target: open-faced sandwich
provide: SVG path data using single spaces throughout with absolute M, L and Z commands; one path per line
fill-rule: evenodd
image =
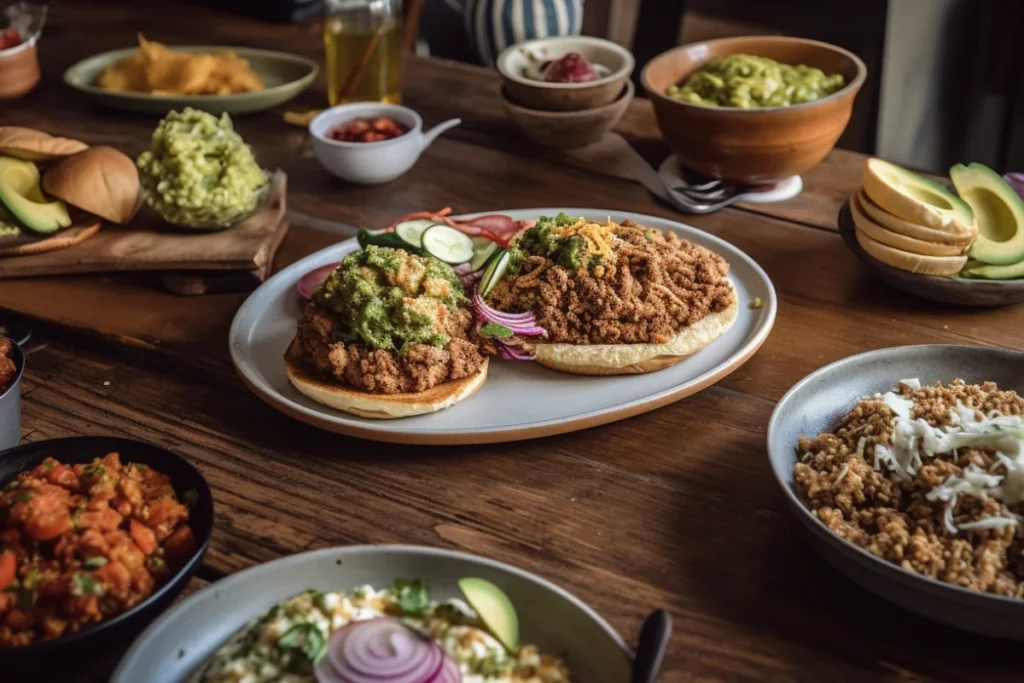
M 559 213 L 556 217 L 543 217 L 511 240 L 507 249 L 496 255 L 482 277 L 473 303 L 485 324 L 478 328 L 486 350 L 493 346 L 506 355 L 533 357 L 542 365 L 572 373 L 594 375 L 644 373 L 668 367 L 699 351 L 723 335 L 735 321 L 738 311 L 737 296 L 728 275 L 729 266 L 722 257 L 703 247 L 630 221 L 599 223 Z
M 24 255 L 60 249 L 86 240 L 99 230 L 102 220 L 126 224 L 141 205 L 141 192 L 138 174 L 132 159 L 110 147 L 90 147 L 79 141 L 53 136 L 34 129 L 0 125 L 0 256 Z
M 414 246 L 389 246 L 386 239 L 378 239 L 376 244 L 364 243 L 364 248 L 347 255 L 315 289 L 298 322 L 296 335 L 286 354 L 287 375 L 297 389 L 317 402 L 363 417 L 396 418 L 432 412 L 446 408 L 473 394 L 486 379 L 488 362 L 470 338 L 474 321 L 468 298 L 452 266 Z

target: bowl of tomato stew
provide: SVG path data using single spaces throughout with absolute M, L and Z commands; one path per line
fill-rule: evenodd
M 21 376 L 24 370 L 24 354 L 19 345 L 8 337 L 0 336 L 0 450 L 15 446 L 20 442 L 21 432 L 20 390 L 19 386 Z
M 31 663 L 84 645 L 93 648 L 99 641 L 136 632 L 169 605 L 194 575 L 209 545 L 213 524 L 213 500 L 208 484 L 195 466 L 172 452 L 151 444 L 113 437 L 79 437 L 31 443 L 0 452 L 0 662 Z

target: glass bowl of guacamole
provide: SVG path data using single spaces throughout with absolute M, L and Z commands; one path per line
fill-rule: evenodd
M 785 64 L 766 57 L 749 54 L 731 54 L 720 58 L 712 59 L 682 81 L 667 88 L 666 95 L 690 104 L 747 109 L 787 106 L 815 101 L 841 90 L 846 84 L 846 78 L 840 73 L 828 74 L 818 68 L 802 64 Z
M 153 134 L 150 149 L 140 155 L 137 161 L 142 186 L 146 193 L 146 204 L 169 223 L 180 227 L 209 230 L 230 227 L 257 211 L 266 199 L 270 174 L 257 164 L 252 148 L 246 144 L 234 129 L 230 117 L 225 113 L 219 117 L 190 108 L 179 111 L 172 111 L 159 123 Z

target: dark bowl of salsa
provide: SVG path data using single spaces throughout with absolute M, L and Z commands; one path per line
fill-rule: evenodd
M 8 337 L 0 336 L 0 450 L 16 446 L 21 440 L 20 380 L 24 371 L 25 359 L 23 351 L 18 344 Z
M 98 601 L 117 598 L 113 588 L 93 591 L 95 584 L 112 586 L 102 573 L 116 564 L 129 565 L 123 544 L 119 552 L 112 535 L 119 530 L 147 553 L 146 568 L 153 557 L 167 558 L 162 575 L 149 586 L 145 597 L 122 611 L 105 612 L 102 620 L 50 639 L 41 627 L 25 644 L 0 647 L 0 670 L 35 671 L 44 665 L 53 677 L 39 680 L 64 680 L 57 675 L 89 652 L 103 652 L 126 643 L 168 606 L 193 578 L 209 546 L 213 528 L 214 508 L 210 487 L 198 469 L 184 458 L 157 445 L 123 438 L 90 436 L 49 440 L 30 443 L 0 452 L 0 503 L 4 503 L 3 495 L 27 489 L 19 474 L 43 479 L 50 486 L 63 486 L 91 500 L 72 515 L 73 527 L 47 541 L 28 538 L 38 529 L 28 519 L 15 519 L 14 505 L 0 504 L 0 554 L 12 553 L 19 558 L 17 577 L 0 592 L 17 594 L 18 620 L 22 621 L 35 610 L 39 619 L 56 616 L 67 621 L 71 602 L 83 595 L 95 595 Z M 107 476 L 95 467 L 109 454 L 118 454 L 122 472 L 134 467 L 140 471 L 146 514 L 142 524 L 156 530 L 159 524 L 149 524 L 157 513 L 153 502 L 172 500 L 187 506 L 187 519 L 182 514 L 170 523 L 177 532 L 186 526 L 192 539 L 185 552 L 172 561 L 169 551 L 171 538 L 156 536 L 157 546 L 146 549 L 135 520 L 141 516 L 123 509 L 125 523 L 108 530 L 96 517 L 91 498 L 97 496 L 95 487 L 86 488 L 85 476 Z M 43 566 L 47 572 L 69 571 L 55 566 L 56 558 L 81 557 L 94 554 L 104 555 L 103 562 L 91 557 L 76 564 L 66 602 L 44 594 L 43 581 L 53 580 L 51 575 L 29 587 L 24 569 Z M 101 530 L 110 547 L 104 551 L 58 550 L 60 544 L 88 546 L 94 542 L 84 534 Z M 14 610 L 9 599 L 6 610 L 0 614 L 0 638 L 11 644 L 19 625 L 6 622 Z M 118 508 L 116 497 L 100 508 L 107 515 Z M 25 564 L 27 547 L 43 559 Z M 62 474 L 77 471 L 78 482 L 69 484 Z M 155 493 L 154 482 L 162 483 L 163 491 Z M 124 489 L 122 480 L 117 479 L 118 496 Z M 3 546 L 3 542 L 18 544 L 18 550 Z M 132 574 L 131 589 L 136 590 L 136 577 Z M 40 489 L 30 489 L 34 496 L 41 496 Z M 35 593 L 25 597 L 26 590 Z

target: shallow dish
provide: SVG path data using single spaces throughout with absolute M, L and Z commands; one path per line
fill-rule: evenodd
M 848 202 L 842 206 L 837 219 L 839 231 L 847 247 L 875 274 L 889 285 L 920 297 L 937 302 L 967 306 L 988 307 L 1009 305 L 1024 302 L 1024 279 L 1008 280 L 985 280 L 917 274 L 890 266 L 875 259 L 865 252 L 856 239 L 854 224 Z
M 762 344 L 774 323 L 777 305 L 774 289 L 766 274 L 751 258 L 727 242 L 695 228 L 666 219 L 619 211 L 575 208 L 540 208 L 498 212 L 518 220 L 563 212 L 597 221 L 632 219 L 647 226 L 676 232 L 680 237 L 718 252 L 729 262 L 731 278 L 739 300 L 737 320 L 727 333 L 707 348 L 669 368 L 647 374 L 606 377 L 571 375 L 550 370 L 531 362 L 491 361 L 487 381 L 472 398 L 438 413 L 387 421 L 361 418 L 332 410 L 300 394 L 287 379 L 283 356 L 294 335 L 302 305 L 295 284 L 310 270 L 336 262 L 359 246 L 353 238 L 317 252 L 282 270 L 250 295 L 235 316 L 228 339 L 234 366 L 244 381 L 258 396 L 285 414 L 318 427 L 343 434 L 396 443 L 451 444 L 507 442 L 569 432 L 630 417 L 682 399 L 720 380 L 746 362 Z M 757 296 L 764 302 L 760 308 L 752 309 L 749 304 Z
M 332 107 L 322 112 L 311 121 L 308 128 L 315 156 L 324 168 L 337 177 L 352 183 L 370 185 L 388 182 L 404 174 L 416 163 L 422 152 L 434 142 L 438 136 L 461 123 L 460 119 L 449 119 L 424 132 L 422 119 L 414 110 L 400 105 L 379 103 L 351 103 Z M 379 117 L 387 117 L 408 129 L 402 136 L 378 142 L 352 142 L 329 139 L 327 134 L 337 126 L 356 119 L 372 119 Z
M 749 184 L 770 183 L 806 171 L 815 166 L 831 151 L 850 119 L 854 100 L 866 77 L 867 68 L 856 55 L 839 47 L 807 39 L 775 36 L 725 38 L 681 46 L 659 55 L 644 68 L 641 79 L 653 106 L 660 131 L 682 163 L 708 176 Z M 748 109 L 696 105 L 671 98 L 665 93 L 669 86 L 677 84 L 711 59 L 737 53 L 743 53 L 766 57 L 788 64 L 805 64 L 819 68 L 827 73 L 843 73 L 847 85 L 836 93 L 812 102 L 788 106 Z
M 615 126 L 624 114 L 634 96 L 634 87 L 631 81 L 626 81 L 619 98 L 611 103 L 600 107 L 579 111 L 557 112 L 529 109 L 519 106 L 510 100 L 507 92 L 502 89 L 502 102 L 506 112 L 523 134 L 532 141 L 545 146 L 565 148 L 581 147 L 598 141 Z
M 551 111 L 579 111 L 604 106 L 617 100 L 635 65 L 633 55 L 625 48 L 609 40 L 583 36 L 563 36 L 526 41 L 506 48 L 499 56 L 496 65 L 501 76 L 506 97 L 515 104 L 529 109 Z M 558 59 L 571 52 L 579 53 L 593 64 L 602 66 L 609 71 L 608 75 L 595 81 L 583 83 L 551 83 L 527 78 L 523 74 L 529 62 L 524 52 L 532 53 L 543 61 Z
M 422 578 L 428 583 L 434 598 L 442 600 L 460 596 L 456 581 L 469 575 L 490 580 L 506 592 L 518 611 L 522 638 L 546 651 L 563 655 L 576 680 L 592 683 L 626 683 L 630 677 L 630 653 L 624 641 L 599 615 L 566 591 L 534 575 L 502 563 L 463 553 L 426 547 L 385 545 L 338 547 L 299 554 L 254 567 L 224 579 L 186 599 L 143 632 L 124 657 L 109 683 L 182 683 L 241 626 L 279 602 L 310 588 L 320 590 L 347 590 L 367 583 L 382 588 L 397 578 Z
M 197 495 L 195 504 L 190 507 L 190 522 L 198 547 L 192 557 L 170 580 L 137 606 L 121 614 L 62 638 L 26 647 L 0 649 L 0 663 L 33 666 L 48 661 L 57 666 L 60 661 L 51 659 L 87 648 L 96 648 L 109 640 L 137 631 L 171 603 L 187 584 L 198 568 L 209 545 L 213 527 L 213 500 L 209 486 L 200 472 L 184 458 L 155 445 L 129 439 L 110 437 L 74 437 L 31 443 L 0 452 L 0 488 L 19 473 L 37 467 L 46 457 L 53 457 L 63 463 L 87 463 L 110 452 L 119 452 L 123 461 L 145 464 L 169 476 L 178 496 L 195 489 Z
M 265 110 L 289 101 L 303 91 L 314 79 L 318 71 L 317 63 L 303 57 L 286 53 L 245 47 L 219 46 L 168 46 L 173 50 L 184 52 L 212 52 L 229 50 L 246 60 L 265 85 L 262 91 L 223 95 L 200 95 L 196 96 L 156 95 L 134 92 L 115 92 L 104 90 L 94 84 L 107 66 L 128 57 L 137 51 L 136 47 L 115 50 L 92 56 L 73 65 L 65 71 L 64 80 L 69 86 L 83 93 L 98 104 L 128 111 L 165 115 L 168 111 L 190 107 L 216 114 L 226 113 L 234 115 Z
M 767 444 L 771 467 L 791 509 L 810 532 L 813 545 L 831 565 L 873 593 L 930 619 L 985 635 L 1024 640 L 1024 600 L 976 592 L 913 573 L 877 557 L 834 534 L 812 514 L 797 493 L 792 469 L 797 460 L 797 439 L 801 434 L 810 437 L 830 429 L 862 397 L 891 390 L 900 379 L 918 377 L 923 385 L 960 378 L 969 383 L 995 381 L 1002 388 L 1024 393 L 1024 353 L 994 348 L 944 345 L 923 345 L 883 349 L 846 358 L 813 372 L 795 385 L 776 406 L 767 429 Z

